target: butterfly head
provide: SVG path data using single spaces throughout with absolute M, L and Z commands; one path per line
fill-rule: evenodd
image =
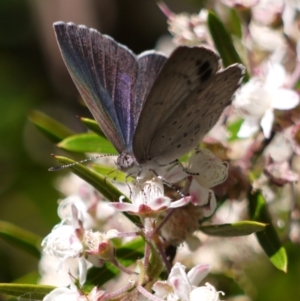
M 138 164 L 133 154 L 131 153 L 126 152 L 122 152 L 118 157 L 116 162 L 118 169 L 128 174 L 129 175 L 134 175 L 138 174 Z

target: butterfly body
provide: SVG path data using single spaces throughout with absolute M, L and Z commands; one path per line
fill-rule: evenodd
M 202 47 L 190 47 L 184 46 L 178 47 L 168 59 L 163 55 L 154 51 L 147 51 L 137 56 L 126 47 L 117 43 L 111 38 L 85 26 L 78 26 L 72 23 L 56 22 L 54 26 L 58 43 L 64 60 L 70 74 L 82 97 L 101 128 L 120 154 L 117 160 L 117 165 L 119 169 L 134 177 L 142 175 L 146 178 L 150 170 L 157 170 L 162 166 L 174 161 L 198 145 L 203 136 L 208 132 L 217 121 L 225 107 L 230 104 L 232 96 L 240 83 L 245 69 L 237 64 L 231 66 L 224 70 L 220 71 L 220 57 L 212 51 Z

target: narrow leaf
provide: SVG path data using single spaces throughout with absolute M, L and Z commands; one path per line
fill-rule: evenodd
M 117 152 L 113 146 L 107 139 L 102 137 L 97 134 L 93 133 L 85 133 L 83 134 L 78 134 L 68 137 L 59 143 L 58 146 L 59 147 L 63 149 L 68 151 L 85 153 L 86 152 L 93 152 L 105 154 L 117 154 Z
M 63 125 L 41 112 L 35 110 L 28 114 L 28 116 L 29 120 L 49 139 L 53 142 L 57 143 L 69 136 L 74 134 L 75 133 Z
M 122 195 L 122 202 L 130 202 L 130 200 L 121 192 L 113 185 L 109 181 L 106 176 L 101 175 L 95 171 L 88 168 L 83 165 L 77 163 L 69 168 L 78 176 L 94 187 L 97 190 L 108 200 L 113 202 L 117 202 Z M 59 162 L 66 165 L 76 163 L 76 162 L 68 158 L 60 156 L 55 156 L 55 159 Z M 138 222 L 138 218 L 136 216 L 128 215 L 127 213 L 123 213 L 134 223 Z
M 229 237 L 243 236 L 252 234 L 253 233 L 261 231 L 265 229 L 266 225 L 262 223 L 250 221 L 242 221 L 234 223 L 230 224 L 212 225 L 205 226 L 201 226 L 199 229 L 203 232 L 208 235 L 214 236 Z
M 76 164 L 70 167 L 70 169 L 77 175 L 93 186 L 95 189 L 102 193 L 104 197 L 113 202 L 118 201 L 121 196 L 125 195 L 121 192 L 113 185 L 106 179 L 106 177 L 101 175 L 95 171 L 90 169 L 85 166 L 81 164 Z M 63 164 L 68 164 L 77 163 L 71 159 L 65 157 L 59 156 L 55 156 L 55 159 L 59 162 Z M 130 202 L 128 198 L 124 197 L 123 202 Z
M 54 289 L 55 289 L 55 287 L 46 285 L 36 285 L 28 284 L 0 283 L 0 294 L 8 295 L 17 297 L 22 299 L 37 300 L 43 300 L 44 297 Z
M 218 17 L 214 13 L 210 11 L 208 17 L 207 23 L 216 48 L 220 55 L 222 59 L 224 67 L 227 67 L 235 63 L 239 63 L 243 64 L 241 59 L 236 50 L 233 44 L 230 36 L 222 23 Z M 246 83 L 249 79 L 249 75 L 246 73 L 243 80 Z
M 20 249 L 25 251 L 30 254 L 38 258 L 40 257 L 40 247 L 42 239 L 38 236 L 35 234 L 17 226 L 10 223 L 4 221 L 0 221 L 0 237 L 12 245 L 13 245 Z
M 288 261 L 286 251 L 284 247 L 282 247 L 281 243 L 275 228 L 272 223 L 271 217 L 268 211 L 267 205 L 261 192 L 257 192 L 249 195 L 249 209 L 252 219 L 256 221 L 266 223 L 267 225 L 264 231 L 256 233 L 257 238 L 261 246 L 270 259 L 274 266 L 283 271 L 287 273 L 287 263 Z
M 88 118 L 80 117 L 81 122 L 89 129 L 100 136 L 106 139 L 107 139 L 103 132 L 96 121 L 92 119 Z

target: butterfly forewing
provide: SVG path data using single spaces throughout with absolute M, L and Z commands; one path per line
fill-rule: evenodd
M 196 89 L 185 99 L 181 103 L 177 110 L 163 123 L 157 133 L 152 139 L 148 156 L 154 158 L 158 158 L 159 163 L 166 163 L 171 162 L 175 159 L 179 158 L 198 145 L 203 137 L 215 124 L 218 120 L 225 107 L 229 105 L 233 95 L 239 84 L 243 74 L 244 70 L 240 65 L 233 65 L 217 74 L 209 80 L 209 84 L 202 90 Z
M 58 43 L 64 60 L 71 76 L 80 93 L 94 117 L 107 137 L 114 145 L 120 153 L 123 151 L 131 152 L 132 146 L 132 140 L 142 107 L 156 77 L 166 60 L 165 56 L 151 51 L 143 53 L 137 57 L 126 47 L 117 43 L 111 38 L 85 26 L 77 26 L 72 23 L 57 22 L 54 25 Z

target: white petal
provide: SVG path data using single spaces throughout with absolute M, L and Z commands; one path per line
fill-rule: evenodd
M 246 138 L 250 137 L 259 130 L 259 120 L 257 119 L 246 119 L 242 124 L 237 135 L 240 138 Z
M 261 127 L 262 127 L 265 138 L 270 138 L 272 127 L 274 119 L 274 115 L 273 110 L 267 110 L 263 117 L 261 121 Z
M 211 216 L 214 212 L 217 206 L 215 195 L 213 191 L 211 190 L 209 190 L 210 195 L 209 196 L 209 205 L 208 205 L 203 208 L 203 215 L 206 217 Z
M 196 266 L 189 271 L 187 275 L 190 281 L 190 283 L 196 286 L 198 286 L 201 281 L 206 277 L 210 270 L 210 265 L 208 264 L 202 264 L 197 266 Z
M 286 77 L 286 73 L 284 68 L 283 66 L 279 64 L 275 64 L 269 63 L 269 67 L 268 74 L 266 79 L 265 86 L 272 89 L 281 87 L 284 83 L 285 77 Z
M 153 291 L 155 292 L 155 296 L 159 297 L 163 299 L 171 292 L 172 292 L 172 288 L 171 287 L 167 282 L 168 281 L 157 281 L 152 287 Z
M 218 301 L 220 300 L 219 297 L 220 294 L 224 295 L 224 293 L 219 291 L 218 293 L 215 288 L 211 285 L 208 283 L 206 283 L 206 286 L 202 286 L 195 289 L 190 293 L 189 300 L 192 301 L 200 301 L 198 300 L 205 301 Z
M 277 89 L 273 96 L 272 103 L 272 107 L 275 109 L 283 110 L 287 110 L 295 108 L 299 103 L 299 94 L 294 91 L 290 89 L 289 89 L 279 88 L 281 89 Z

